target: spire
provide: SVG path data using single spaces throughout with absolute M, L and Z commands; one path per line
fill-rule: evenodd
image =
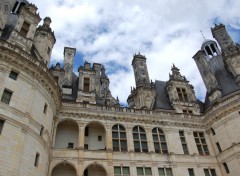
M 202 30 L 200 30 L 200 34 L 201 33 L 204 40 L 205 42 L 206 39 L 204 35 Z

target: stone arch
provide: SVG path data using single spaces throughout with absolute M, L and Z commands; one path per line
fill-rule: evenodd
M 92 121 L 87 124 L 86 124 L 85 128 L 84 141 L 84 149 L 89 150 L 106 150 L 106 140 L 107 142 L 106 135 L 106 129 L 104 125 L 100 122 L 96 121 Z
M 51 176 L 66 176 L 64 175 L 73 176 L 77 176 L 77 171 L 74 165 L 75 164 L 71 164 L 73 163 L 67 161 L 63 161 L 63 162 L 58 163 L 53 166 L 51 172 Z
M 73 149 L 78 147 L 79 129 L 78 123 L 75 121 L 71 119 L 65 119 L 61 121 L 57 124 L 57 126 L 55 139 L 55 143 L 54 148 L 66 148 Z
M 103 176 L 107 176 L 108 174 L 107 175 L 107 170 L 104 166 L 104 165 L 95 161 L 95 162 L 89 164 L 85 167 L 83 172 L 83 176 L 96 176 L 94 175 Z

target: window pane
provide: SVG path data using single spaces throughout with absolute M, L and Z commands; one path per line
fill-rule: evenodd
M 117 131 L 118 130 L 118 126 L 116 125 L 115 124 L 112 128 L 112 130 Z
M 148 147 L 147 146 L 147 142 L 142 142 L 142 148 L 147 149 Z
M 157 135 L 153 135 L 153 139 L 154 141 L 158 141 L 158 136 Z
M 165 176 L 164 169 L 163 168 L 159 168 L 158 170 L 159 174 L 159 176 Z
M 123 174 L 130 174 L 129 167 L 124 167 L 122 168 L 123 170 Z
M 151 168 L 145 168 L 145 175 L 152 175 Z
M 122 147 L 126 148 L 127 146 L 127 141 L 125 140 L 121 140 L 121 147 Z
M 125 128 L 123 126 L 119 125 L 119 129 L 122 131 L 125 131 Z
M 152 133 L 157 133 L 157 129 L 155 127 L 152 131 Z
M 119 145 L 119 141 L 117 140 L 113 140 L 113 147 L 118 147 Z
M 210 176 L 209 170 L 208 169 L 204 169 L 205 176 Z
M 136 127 L 134 127 L 133 130 L 133 132 L 138 132 L 138 128 Z
M 165 136 L 161 135 L 160 138 L 161 141 L 165 141 Z
M 146 140 L 146 135 L 145 134 L 141 134 L 140 136 L 142 140 Z
M 114 138 L 118 138 L 118 132 L 112 132 L 112 137 Z
M 139 127 L 140 132 L 144 132 L 145 134 L 145 130 L 143 128 Z
M 137 167 L 137 175 L 144 175 L 143 168 L 139 167 Z
M 126 138 L 126 133 L 125 132 L 121 132 L 120 134 L 120 138 Z
M 161 145 L 163 150 L 167 150 L 167 146 L 166 143 L 162 143 Z
M 114 167 L 114 174 L 119 174 L 120 176 L 121 172 L 121 168 L 119 167 Z
M 216 169 L 210 169 L 211 173 L 212 176 L 217 176 L 215 170 Z
M 138 134 L 134 133 L 133 135 L 133 139 L 139 139 L 139 138 Z
M 167 176 L 172 176 L 173 174 L 172 173 L 172 169 L 170 168 L 166 168 L 166 172 Z
M 201 138 L 201 140 L 202 144 L 206 144 L 206 140 L 203 138 Z
M 189 175 L 190 176 L 194 176 L 194 170 L 192 169 L 188 169 Z

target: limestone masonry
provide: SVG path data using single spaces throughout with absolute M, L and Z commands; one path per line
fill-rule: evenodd
M 172 66 L 168 81 L 150 81 L 145 56 L 138 53 L 133 56 L 132 64 L 136 83 L 127 99 L 128 107 L 120 107 L 118 98 L 113 97 L 109 88 L 110 82 L 103 65 L 96 63 L 91 64 L 87 62 L 80 66 L 76 75 L 73 71 L 76 48 L 64 47 L 64 59 L 63 66 L 57 64 L 48 69 L 52 52 L 56 39 L 54 33 L 50 26 L 52 20 L 48 17 L 43 18 L 43 25 L 38 25 L 41 20 L 36 6 L 25 0 L 0 0 L 0 143 L 0 176 L 240 176 L 240 46 L 232 41 L 223 24 L 216 25 L 211 29 L 214 40 L 204 40 L 201 48 L 193 57 L 204 82 L 207 91 L 204 103 L 197 99 L 195 95 L 194 88 L 176 66 Z

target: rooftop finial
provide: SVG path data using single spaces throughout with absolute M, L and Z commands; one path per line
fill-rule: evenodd
M 205 42 L 206 39 L 204 35 L 202 30 L 200 30 L 201 33 L 204 40 Z

